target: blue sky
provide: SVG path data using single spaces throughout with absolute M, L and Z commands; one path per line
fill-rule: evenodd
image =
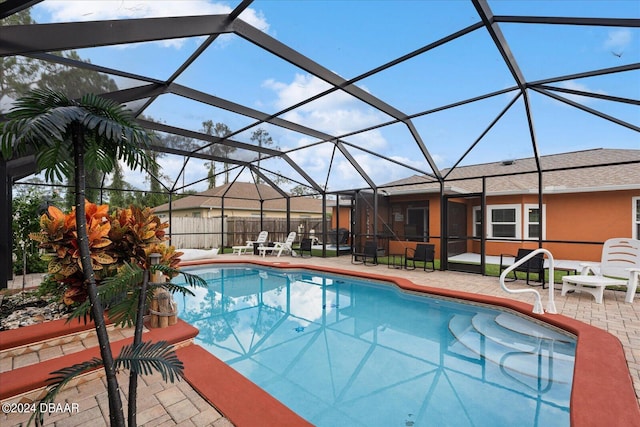
M 344 78 L 349 79 L 479 21 L 477 14 L 470 1 L 311 1 L 256 0 L 241 18 Z M 360 82 L 357 85 L 406 114 L 413 114 L 515 85 L 512 78 L 484 28 Z M 176 82 L 269 113 L 277 112 L 327 88 L 327 83 L 233 35 L 220 37 Z M 501 28 L 527 81 L 640 62 L 640 29 L 501 24 Z M 541 155 L 601 147 L 640 149 L 639 134 L 538 94 L 531 93 L 531 105 Z M 413 122 L 438 167 L 451 167 L 514 96 L 513 92 L 459 108 L 416 118 Z M 86 1 L 45 1 L 32 8 L 32 16 L 38 23 L 161 16 L 229 13 L 238 2 L 192 1 L 90 0 Z M 80 55 L 94 63 L 162 79 L 169 77 L 201 42 L 203 38 L 79 50 Z M 392 119 L 387 115 L 344 93 L 334 93 L 282 117 L 339 136 Z M 610 1 L 500 1 L 489 1 L 495 15 L 514 15 L 640 18 L 640 3 L 636 0 Z M 469 164 L 532 156 L 532 149 L 523 106 L 519 100 L 462 163 Z M 166 94 L 144 113 L 158 120 L 197 131 L 205 120 L 226 123 L 233 131 L 248 125 L 253 120 Z M 421 170 L 430 170 L 405 125 L 396 124 L 344 139 Z M 333 149 L 330 143 L 290 153 L 316 181 L 334 190 L 363 186 L 364 182 L 339 155 L 327 181 L 326 174 Z M 623 74 L 565 81 L 558 86 L 640 100 L 640 70 Z M 378 159 L 355 148 L 352 153 L 378 185 L 411 175 L 416 172 Z M 573 97 L 577 101 L 640 127 L 640 109 L 636 106 L 600 100 Z M 313 138 L 262 124 L 282 150 L 307 146 Z M 176 177 L 182 159 L 162 159 L 166 175 Z M 193 161 L 187 168 L 186 182 L 202 177 L 203 164 Z M 272 170 L 293 173 L 276 160 L 262 164 Z M 248 142 L 252 128 L 234 139 Z M 118 80 L 121 88 L 136 83 Z

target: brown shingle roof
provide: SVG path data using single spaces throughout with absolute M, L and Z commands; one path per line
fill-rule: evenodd
M 577 192 L 640 188 L 640 150 L 620 149 L 595 149 L 543 156 L 539 159 L 543 172 L 543 184 L 545 191 L 568 192 Z M 510 164 L 506 162 L 497 162 L 458 167 L 447 177 L 445 188 L 453 192 L 482 192 L 482 181 L 478 177 L 491 177 L 486 180 L 488 194 L 500 194 L 537 192 L 538 182 L 535 159 L 531 158 L 517 159 Z M 394 194 L 417 192 L 439 192 L 439 183 L 428 182 L 433 179 L 414 175 L 414 176 L 385 185 L 385 191 Z M 637 163 L 617 164 L 615 163 L 635 162 Z M 569 167 L 574 169 L 556 170 Z M 443 170 L 445 176 L 449 170 Z M 505 176 L 502 174 L 514 174 Z
M 198 194 L 185 197 L 172 202 L 172 210 L 186 210 L 216 208 L 220 208 L 222 204 L 222 199 L 224 195 L 224 209 L 247 210 L 256 210 L 260 208 L 259 200 L 264 200 L 264 210 L 286 212 L 286 201 L 278 192 L 268 185 L 243 182 L 236 182 L 209 189 Z M 322 200 L 308 197 L 291 197 L 291 211 L 299 213 L 317 213 L 322 212 Z M 154 212 L 165 212 L 169 210 L 169 203 L 155 207 Z

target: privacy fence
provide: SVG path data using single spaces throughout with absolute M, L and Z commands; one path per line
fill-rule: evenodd
M 172 245 L 179 249 L 187 248 L 206 249 L 214 247 L 229 247 L 235 245 L 241 245 L 250 240 L 254 240 L 262 229 L 269 232 L 269 241 L 283 241 L 291 230 L 298 234 L 296 239 L 297 243 L 302 238 L 310 235 L 321 236 L 324 222 L 320 219 L 290 219 L 290 229 L 287 228 L 286 218 L 250 218 L 236 217 L 218 218 L 176 217 L 171 220 L 169 231 Z M 325 226 L 329 230 L 331 221 L 327 220 Z

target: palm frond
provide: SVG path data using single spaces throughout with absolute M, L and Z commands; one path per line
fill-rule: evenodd
M 39 402 L 47 404 L 53 402 L 60 391 L 74 378 L 80 375 L 103 366 L 103 361 L 100 359 L 95 357 L 90 360 L 82 363 L 77 364 L 52 372 L 47 380 L 47 391 L 45 395 Z M 38 426 L 43 424 L 44 413 L 40 411 L 40 404 L 38 404 L 35 411 L 28 422 L 35 421 Z
M 184 365 L 178 358 L 172 345 L 165 341 L 157 342 L 143 342 L 137 345 L 134 344 L 123 347 L 119 355 L 114 361 L 116 369 L 128 369 L 135 372 L 140 375 L 150 375 L 158 371 L 162 376 L 163 380 L 172 382 L 183 377 Z
M 45 170 L 45 179 L 52 181 L 54 177 L 61 181 L 63 180 L 63 176 L 71 176 L 73 169 L 73 162 L 72 153 L 68 147 L 58 141 L 48 146 L 40 148 L 36 154 L 36 160 L 39 170 Z
M 159 271 L 168 276 L 173 276 L 179 273 L 183 275 L 186 281 L 188 286 L 195 287 L 208 287 L 207 282 L 198 275 L 191 274 L 175 268 L 165 265 L 159 264 L 157 265 L 152 265 L 150 269 L 152 273 L 156 271 Z
M 138 289 L 127 293 L 126 296 L 116 300 L 112 300 L 108 307 L 109 307 L 109 317 L 117 327 L 130 327 L 134 326 L 137 318 L 137 314 L 139 293 Z
M 69 323 L 75 319 L 82 319 L 85 325 L 89 321 L 93 320 L 93 315 L 91 309 L 91 305 L 89 299 L 87 299 L 74 309 L 67 318 L 66 323 Z
M 115 276 L 108 277 L 102 280 L 102 284 L 97 288 L 98 296 L 104 304 L 105 308 L 109 308 L 109 314 L 111 318 L 117 326 L 126 325 L 131 326 L 135 321 L 137 294 L 134 289 L 141 283 L 144 272 L 140 267 L 126 263 L 119 270 Z M 69 316 L 69 320 L 83 318 L 86 324 L 87 318 L 91 319 L 92 315 L 89 301 L 87 300 L 78 306 Z M 129 291 L 133 291 L 131 295 L 127 295 Z M 132 314 L 126 310 L 132 310 Z
M 103 143 L 97 142 L 96 138 L 88 138 L 85 159 L 86 165 L 89 167 L 93 167 L 104 173 L 108 173 L 113 172 L 115 159 L 113 151 L 109 150 L 109 146 L 105 146 Z
M 109 316 L 114 322 L 116 326 L 132 326 L 135 322 L 137 315 L 137 304 L 139 292 L 138 287 L 142 282 L 144 275 L 144 270 L 134 264 L 125 263 L 118 271 L 116 275 L 104 279 L 102 284 L 98 289 L 98 294 L 102 300 L 109 309 Z

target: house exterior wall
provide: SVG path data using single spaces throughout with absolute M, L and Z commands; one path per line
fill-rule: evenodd
M 334 229 L 338 228 L 342 228 L 350 230 L 351 218 L 351 206 L 339 206 L 339 216 L 336 215 L 336 207 L 333 207 L 332 211 L 331 222 L 331 227 Z
M 636 190 L 564 194 L 557 194 L 545 196 L 545 202 L 547 206 L 547 240 L 568 240 L 602 242 L 610 238 L 618 237 L 629 238 L 633 237 L 633 216 L 632 201 L 634 197 L 640 196 L 640 191 Z M 570 245 L 558 243 L 548 243 L 543 245 L 552 252 L 556 258 L 600 261 L 602 245 Z
M 633 205 L 640 196 L 640 191 L 636 190 L 543 194 L 543 239 L 549 241 L 544 243 L 543 247 L 551 251 L 556 259 L 591 261 L 600 261 L 602 244 L 588 242 L 603 242 L 609 238 L 618 237 L 638 238 L 634 234 L 634 227 L 638 227 Z M 519 248 L 537 249 L 538 245 L 538 238 L 526 239 L 525 229 L 527 212 L 526 207 L 538 205 L 538 193 L 503 196 L 487 196 L 487 207 L 499 205 L 519 206 L 518 226 L 520 230 L 520 239 L 516 240 L 486 241 L 486 254 L 496 256 L 503 254 L 515 254 Z M 403 235 L 402 221 L 394 221 L 394 212 L 403 211 L 409 206 L 428 205 L 429 213 L 429 242 L 435 245 L 437 258 L 441 258 L 441 206 L 439 194 L 414 194 L 391 197 L 388 223 L 398 237 Z M 473 209 L 481 204 L 479 198 L 455 200 L 467 204 L 467 228 L 470 236 L 474 229 Z M 389 242 L 388 253 L 399 254 L 404 253 L 406 247 L 414 247 L 418 243 L 392 238 Z M 467 251 L 480 253 L 480 239 L 468 239 Z M 380 215 L 387 211 L 381 208 Z M 566 241 L 585 243 L 566 243 Z
M 544 242 L 543 247 L 551 251 L 555 258 L 560 259 L 592 261 L 600 261 L 602 245 L 585 243 L 566 243 L 562 241 L 583 242 L 601 242 L 614 237 L 633 237 L 633 213 L 632 202 L 634 198 L 640 196 L 639 190 L 627 190 L 625 191 L 612 191 L 554 194 L 543 194 L 544 215 L 543 220 L 544 239 L 553 242 Z M 521 205 L 520 227 L 525 227 L 525 205 L 538 205 L 538 194 L 527 195 L 487 197 L 487 206 L 498 205 Z M 538 239 L 531 239 L 523 242 L 491 241 L 486 242 L 486 255 L 515 254 L 519 248 L 537 249 Z M 480 253 L 480 242 L 474 240 L 471 247 L 472 252 Z M 469 231 L 473 229 L 473 217 L 470 213 Z M 525 229 L 520 229 L 523 237 Z

